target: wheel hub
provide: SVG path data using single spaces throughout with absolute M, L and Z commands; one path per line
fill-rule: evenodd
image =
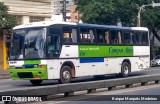
M 70 75 L 69 71 L 64 71 L 63 74 L 63 79 L 65 80 L 69 80 L 70 79 Z
M 129 71 L 129 69 L 126 65 L 124 68 L 124 74 L 126 74 L 127 75 Z

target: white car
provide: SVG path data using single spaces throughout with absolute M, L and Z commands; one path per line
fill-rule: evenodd
M 156 56 L 152 61 L 151 59 L 151 66 L 159 66 L 160 64 L 160 55 Z

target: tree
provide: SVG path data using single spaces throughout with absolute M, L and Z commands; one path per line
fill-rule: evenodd
M 82 13 L 82 17 L 80 18 L 84 21 L 83 22 L 89 23 L 108 24 L 115 24 L 115 20 L 113 20 L 114 19 L 113 15 L 115 10 L 114 9 L 113 5 L 111 5 L 112 1 L 111 3 L 112 0 L 101 0 L 101 2 L 100 2 L 97 0 L 76 0 L 78 1 L 77 3 L 78 7 L 77 5 L 77 10 L 81 12 L 79 13 Z M 112 18 L 112 21 L 111 20 Z
M 0 29 L 7 28 L 13 28 L 11 27 L 15 26 L 16 22 L 16 17 L 14 16 L 9 15 L 7 11 L 8 11 L 8 7 L 6 5 L 5 6 L 3 2 L 0 2 Z
M 119 20 L 122 22 L 123 26 L 132 26 L 135 21 L 136 14 L 137 10 L 138 12 L 136 3 L 135 3 L 130 0 L 97 0 L 75 0 L 76 4 L 78 5 L 77 8 L 78 11 L 83 14 L 81 18 L 84 22 L 91 23 L 95 23 L 109 25 L 116 25 Z M 135 10 L 136 12 L 134 12 Z
M 159 20 L 160 16 L 160 7 L 153 7 L 155 8 L 149 7 L 151 8 L 147 8 L 145 9 L 147 10 L 143 11 L 142 16 L 142 25 L 148 27 L 157 39 L 160 41 L 160 37 L 157 32 L 158 32 L 158 31 L 160 28 L 160 18 Z
M 119 20 L 122 22 L 123 26 L 136 26 L 137 20 L 138 8 L 142 6 L 144 3 L 144 5 L 151 4 L 152 2 L 152 0 L 98 0 L 75 0 L 75 2 L 78 6 L 77 5 L 77 10 L 81 12 L 79 13 L 82 13 L 82 17 L 81 18 L 84 22 L 89 23 L 93 23 L 109 25 L 116 25 L 116 24 Z M 149 28 L 156 38 L 160 41 L 160 37 L 157 33 L 157 29 L 158 31 L 160 28 L 160 7 L 148 7 L 143 10 L 142 9 L 141 21 L 142 26 L 147 27 Z

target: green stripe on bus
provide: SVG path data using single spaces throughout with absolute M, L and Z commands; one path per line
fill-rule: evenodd
M 115 56 L 133 56 L 133 46 L 101 46 L 85 45 L 79 45 L 78 50 L 79 48 L 79 57 L 100 57 Z
M 41 64 L 41 61 L 39 60 L 26 60 L 25 59 L 24 64 Z

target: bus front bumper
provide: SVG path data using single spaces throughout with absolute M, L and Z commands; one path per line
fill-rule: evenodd
M 18 79 L 25 80 L 43 80 L 48 79 L 47 70 L 47 68 L 31 68 L 21 69 L 17 68 L 19 69 L 10 69 L 10 74 L 12 79 L 15 80 L 20 80 Z

